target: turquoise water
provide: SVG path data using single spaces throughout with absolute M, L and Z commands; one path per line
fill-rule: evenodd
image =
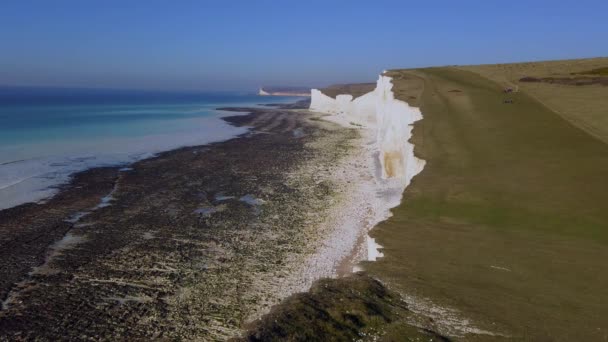
M 26 202 L 43 200 L 53 195 L 57 186 L 68 181 L 71 174 L 94 166 L 122 165 L 174 148 L 197 145 L 224 140 L 245 132 L 245 128 L 233 127 L 221 120 L 222 116 L 236 114 L 214 110 L 226 106 L 254 106 L 260 103 L 294 102 L 297 98 L 258 97 L 254 95 L 223 93 L 204 94 L 196 93 L 160 93 L 125 91 L 0 88 L 0 209 L 11 207 Z

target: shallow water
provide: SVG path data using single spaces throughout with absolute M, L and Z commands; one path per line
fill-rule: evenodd
M 152 156 L 156 153 L 184 146 L 193 146 L 226 139 L 245 132 L 245 128 L 234 127 L 221 120 L 222 116 L 236 114 L 214 110 L 218 107 L 229 106 L 254 106 L 261 102 L 294 102 L 296 98 L 261 97 L 234 93 L 171 93 L 95 90 L 0 88 L 0 210 L 26 202 L 42 200 L 53 195 L 58 185 L 66 182 L 72 173 L 98 166 L 121 165 Z

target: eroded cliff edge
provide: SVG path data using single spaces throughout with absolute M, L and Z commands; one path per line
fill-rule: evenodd
M 346 126 L 359 128 L 362 136 L 360 149 L 365 151 L 363 158 L 368 161 L 369 180 L 358 182 L 369 182 L 361 207 L 369 207 L 370 216 L 366 227 L 360 229 L 368 232 L 375 225 L 391 216 L 390 209 L 400 204 L 403 192 L 414 176 L 421 172 L 426 162 L 414 156 L 414 146 L 410 141 L 412 134 L 412 124 L 423 118 L 419 109 L 395 98 L 391 76 L 380 75 L 373 90 L 355 98 L 350 94 L 341 94 L 331 97 L 316 89 L 311 90 L 311 111 L 329 114 L 326 119 Z M 367 260 L 373 261 L 381 254 L 375 251 L 378 247 L 372 238 L 366 236 L 367 245 L 362 248 L 366 250 Z M 344 87 L 345 91 L 353 87 Z
M 265 340 L 413 340 L 426 341 L 448 340 L 433 331 L 434 325 L 432 321 L 409 310 L 407 304 L 398 293 L 387 288 L 381 283 L 362 272 L 336 279 L 321 279 L 307 292 L 294 295 L 272 309 L 271 313 L 251 325 L 245 339 L 250 341 Z M 331 97 L 316 89 L 311 90 L 311 111 L 328 114 L 325 119 L 359 130 L 362 136 L 360 149 L 370 166 L 367 170 L 370 177 L 363 182 L 368 183 L 366 197 L 361 204 L 362 211 L 372 211 L 366 226 L 362 226 L 367 242 L 358 247 L 364 251 L 354 261 L 366 260 L 371 261 L 383 255 L 378 251 L 379 247 L 367 233 L 373 226 L 391 215 L 389 210 L 400 203 L 402 194 L 413 178 L 424 168 L 425 162 L 414 155 L 414 147 L 410 140 L 412 132 L 412 124 L 422 118 L 420 110 L 396 99 L 392 91 L 392 78 L 381 75 L 372 91 L 355 98 L 350 94 L 341 94 Z
M 372 131 L 375 135 L 383 179 L 392 178 L 401 180 L 406 187 L 412 178 L 424 168 L 424 161 L 414 156 L 413 149 L 413 144 L 409 142 L 411 136 L 412 124 L 423 118 L 420 110 L 403 101 L 396 99 L 392 90 L 392 78 L 381 74 L 374 90 L 362 96 L 353 99 L 353 95 L 345 94 L 337 95 L 335 99 L 324 94 L 319 90 L 315 89 L 311 90 L 311 103 L 310 107 L 312 111 L 341 116 L 351 123 L 357 124 Z

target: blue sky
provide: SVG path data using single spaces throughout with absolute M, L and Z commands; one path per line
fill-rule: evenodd
M 331 83 L 373 81 L 382 69 L 455 64 L 472 64 L 604 56 L 608 56 L 608 1 L 495 1 L 491 0 L 477 1 L 355 1 L 263 1 L 170 1 L 150 0 L 134 1 L 1 0 L 0 5 L 0 85 L 29 85 L 83 87 L 159 89 L 242 90 L 264 85 L 323 85 Z

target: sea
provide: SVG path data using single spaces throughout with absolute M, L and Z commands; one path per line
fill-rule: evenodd
M 132 162 L 153 156 L 157 153 L 185 146 L 195 146 L 229 139 L 245 132 L 247 128 L 231 126 L 220 118 L 238 113 L 216 110 L 220 107 L 258 107 L 262 104 L 294 102 L 302 98 L 292 97 L 258 96 L 254 94 L 222 92 L 214 93 L 52 88 L 0 87 L 0 210 L 29 202 L 40 202 L 52 197 L 57 191 L 59 186 L 68 182 L 73 173 L 100 166 L 127 166 Z

